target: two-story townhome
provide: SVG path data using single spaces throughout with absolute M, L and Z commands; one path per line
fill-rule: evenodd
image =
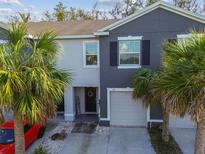
M 62 112 L 66 121 L 73 121 L 83 115 L 91 115 L 99 118 L 99 122 L 104 125 L 125 126 L 136 126 L 145 127 L 150 122 L 162 122 L 161 110 L 160 107 L 153 107 L 146 109 L 143 107 L 140 99 L 136 100 L 132 99 L 132 93 L 133 89 L 131 84 L 131 80 L 135 72 L 142 67 L 148 67 L 153 68 L 160 67 L 162 55 L 162 42 L 168 39 L 182 39 L 189 36 L 192 29 L 201 32 L 205 29 L 205 18 L 182 9 L 163 2 L 158 2 L 146 8 L 140 10 L 126 18 L 119 20 L 99 20 L 87 21 L 65 22 L 37 22 L 28 24 L 28 33 L 32 35 L 38 34 L 45 30 L 53 30 L 57 35 L 56 39 L 59 45 L 58 49 L 59 53 L 57 58 L 58 62 L 58 68 L 68 70 L 72 75 L 73 80 L 71 86 L 65 89 L 63 104 L 58 107 L 58 112 Z M 188 116 L 181 118 L 177 118 L 170 115 L 170 127 L 194 127 Z

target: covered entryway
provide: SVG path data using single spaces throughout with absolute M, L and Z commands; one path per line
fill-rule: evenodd
M 75 100 L 74 98 L 75 106 L 75 113 L 76 113 L 75 117 L 75 121 L 78 122 L 98 122 L 98 101 L 99 97 L 98 92 L 98 87 L 76 87 L 74 88 L 74 92 Z
M 125 89 L 123 92 L 123 89 L 114 89 L 116 90 L 111 90 L 109 95 L 110 99 L 110 125 L 114 126 L 141 127 L 146 127 L 147 121 L 147 110 L 144 108 L 140 99 L 136 100 L 135 101 L 132 97 L 132 92 L 131 88 L 130 90 Z

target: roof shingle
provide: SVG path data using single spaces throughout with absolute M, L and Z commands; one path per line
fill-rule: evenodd
M 54 31 L 58 36 L 77 35 L 93 35 L 96 31 L 113 23 L 117 21 L 118 20 L 84 20 L 80 21 L 76 21 L 58 22 L 44 22 L 46 21 L 38 22 L 32 22 L 28 23 L 27 29 L 29 34 L 33 35 L 37 35 L 41 33 L 43 31 L 49 30 L 50 31 Z

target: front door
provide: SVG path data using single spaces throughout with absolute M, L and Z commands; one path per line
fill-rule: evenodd
M 61 103 L 57 105 L 57 112 L 59 113 L 63 113 L 64 111 L 64 98 L 63 98 Z
M 95 113 L 96 111 L 96 88 L 90 87 L 89 88 L 85 88 L 85 112 L 91 113 Z

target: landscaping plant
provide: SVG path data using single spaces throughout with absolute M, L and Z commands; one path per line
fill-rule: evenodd
M 154 78 L 157 78 L 159 75 L 159 70 L 150 69 L 146 68 L 141 68 L 143 69 L 139 69 L 135 74 L 133 78 L 133 82 L 132 82 L 134 87 L 133 96 L 133 98 L 137 99 L 138 98 L 142 99 L 142 101 L 145 107 L 147 108 L 151 106 L 157 105 L 161 105 L 162 107 L 163 116 L 162 133 L 162 139 L 164 142 L 168 142 L 169 140 L 169 128 L 168 130 L 169 122 L 169 113 L 166 107 L 166 105 L 163 105 L 161 102 L 161 95 L 159 94 L 155 94 L 153 90 L 153 86 L 157 86 L 158 85 L 154 85 Z
M 40 146 L 34 150 L 33 154 L 48 154 L 48 152 L 44 147 Z
M 191 37 L 186 39 L 182 41 L 170 42 L 166 42 L 163 46 L 163 54 L 162 71 L 158 79 L 157 77 L 154 82 L 156 86 L 154 87 L 154 91 L 161 95 L 163 104 L 166 104 L 173 115 L 179 116 L 183 116 L 187 113 L 191 118 L 197 125 L 195 144 L 195 154 L 204 154 L 205 136 L 205 35 L 203 35 L 193 32 Z
M 23 125 L 23 121 L 25 119 L 31 123 L 36 123 L 45 124 L 47 120 L 46 119 L 55 115 L 57 104 L 61 102 L 63 97 L 64 91 L 65 86 L 69 85 L 71 80 L 70 74 L 64 70 L 56 69 L 56 65 L 57 45 L 55 38 L 55 34 L 51 32 L 43 32 L 39 35 L 29 39 L 26 30 L 26 26 L 23 24 L 11 24 L 10 30 L 7 35 L 8 42 L 0 46 L 0 109 L 8 109 L 14 112 L 14 117 L 15 145 L 15 154 L 25 154 L 25 146 Z

